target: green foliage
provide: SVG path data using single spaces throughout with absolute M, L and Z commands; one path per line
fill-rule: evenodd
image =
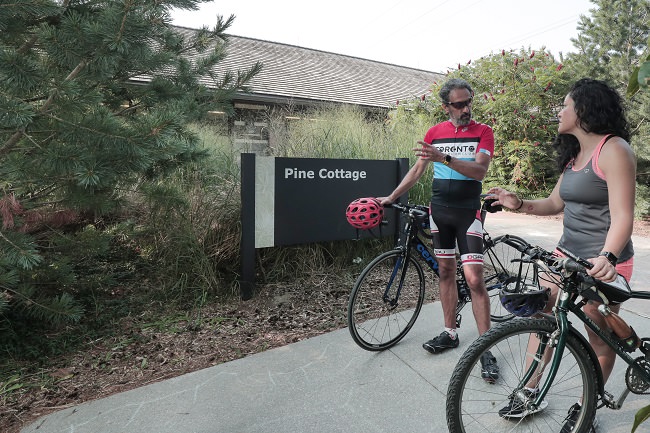
M 203 160 L 180 167 L 162 180 L 151 183 L 141 189 L 141 196 L 132 198 L 134 205 L 148 212 L 139 219 L 141 226 L 138 242 L 143 254 L 147 257 L 160 281 L 159 291 L 162 296 L 195 298 L 195 293 L 216 292 L 235 292 L 233 282 L 239 261 L 240 213 L 240 179 L 239 154 L 233 150 L 230 140 L 221 136 L 210 126 L 193 125 L 191 129 L 201 140 L 200 148 L 207 154 Z
M 17 390 L 21 389 L 24 385 L 21 381 L 20 375 L 13 375 L 9 377 L 0 381 L 0 399 L 4 394 L 9 394 Z
M 639 66 L 634 68 L 630 77 L 627 88 L 627 96 L 631 98 L 642 88 L 647 89 L 650 84 L 650 37 L 647 42 L 647 47 L 644 54 L 640 58 L 639 62 L 640 62 Z
M 595 7 L 590 10 L 590 15 L 582 15 L 577 27 L 579 34 L 577 38 L 571 39 L 577 51 L 567 56 L 576 71 L 578 77 L 587 76 L 606 80 L 623 90 L 628 81 L 630 72 L 645 48 L 650 32 L 650 0 L 623 0 L 614 2 L 606 0 L 591 0 Z
M 415 137 L 420 137 L 421 131 L 414 125 L 407 128 L 391 129 L 384 127 L 384 113 L 380 113 L 380 119 L 373 118 L 357 107 L 343 107 L 329 106 L 302 113 L 299 118 L 295 114 L 285 127 L 284 115 L 271 115 L 271 122 L 278 143 L 272 150 L 274 156 L 328 158 L 391 159 L 405 157 L 405 148 L 411 149 Z
M 637 429 L 641 423 L 649 419 L 650 417 L 650 406 L 646 406 L 638 411 L 635 416 L 635 418 L 631 433 L 634 433 Z
M 552 55 L 543 49 L 535 51 L 522 49 L 518 52 L 503 52 L 487 56 L 448 74 L 448 78 L 459 77 L 469 81 L 475 92 L 473 112 L 475 120 L 491 125 L 495 134 L 495 153 L 484 183 L 485 187 L 497 185 L 528 195 L 541 196 L 551 191 L 558 176 L 552 157 L 551 143 L 556 134 L 556 116 L 572 78 L 565 70 L 562 63 L 557 62 Z M 395 109 L 391 118 L 393 124 L 418 122 L 431 125 L 447 119 L 437 95 L 443 82 L 437 82 L 432 86 L 431 95 L 400 103 Z
M 577 51 L 568 55 L 566 64 L 576 77 L 591 77 L 607 81 L 617 89 L 621 95 L 627 94 L 626 106 L 627 116 L 632 134 L 631 144 L 637 157 L 637 183 L 639 191 L 647 191 L 650 184 L 650 101 L 650 92 L 636 92 L 637 85 L 631 85 L 630 74 L 638 79 L 638 72 L 642 63 L 648 60 L 648 45 L 650 41 L 650 0 L 629 0 L 612 2 L 604 0 L 591 0 L 595 6 L 589 16 L 582 16 L 578 25 L 579 35 L 573 41 Z M 637 195 L 637 213 L 644 216 L 650 212 L 648 195 Z
M 67 321 L 79 322 L 95 296 L 105 296 L 135 271 L 115 260 L 132 259 L 133 263 L 167 263 L 157 253 L 157 246 L 176 248 L 177 244 L 151 235 L 153 227 L 122 223 L 126 214 L 140 215 L 128 206 L 138 203 L 150 204 L 149 214 L 179 222 L 178 234 L 192 240 L 178 243 L 186 260 L 191 260 L 207 236 L 194 230 L 191 207 L 205 191 L 187 191 L 187 181 L 175 187 L 166 183 L 172 178 L 187 179 L 198 161 L 209 157 L 197 134 L 186 126 L 191 122 L 201 120 L 208 110 L 232 111 L 231 100 L 262 67 L 259 63 L 244 71 L 229 71 L 218 77 L 212 70 L 226 55 L 228 37 L 225 33 L 235 18 L 216 17 L 214 28 L 188 32 L 170 27 L 171 8 L 194 9 L 205 0 L 114 0 L 95 2 L 33 0 L 0 4 L 0 216 L 0 334 L 8 336 L 2 342 L 14 341 L 23 329 L 29 329 L 25 318 L 37 319 L 57 325 Z M 152 238 L 159 244 L 142 242 L 151 256 L 140 256 L 139 240 Z

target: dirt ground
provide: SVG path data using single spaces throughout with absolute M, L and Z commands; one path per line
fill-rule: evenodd
M 0 432 L 16 433 L 39 417 L 52 412 L 177 376 L 313 337 L 346 326 L 346 312 L 350 284 L 342 282 L 337 275 L 314 275 L 311 282 L 303 282 L 294 286 L 269 285 L 259 286 L 255 297 L 247 301 L 236 300 L 202 309 L 202 324 L 199 328 L 182 321 L 163 331 L 150 327 L 144 327 L 127 318 L 121 324 L 121 336 L 108 340 L 90 342 L 86 349 L 64 359 L 53 360 L 53 365 L 31 378 L 22 378 L 23 388 L 4 395 L 0 387 Z M 640 221 L 635 224 L 635 235 L 650 236 L 650 223 Z M 48 381 L 48 386 L 36 386 Z
M 257 293 L 250 301 L 237 300 L 202 308 L 200 327 L 182 321 L 166 327 L 164 331 L 136 322 L 131 318 L 122 321 L 120 335 L 112 339 L 91 342 L 86 349 L 66 358 L 53 360 L 51 366 L 31 377 L 21 378 L 22 388 L 3 396 L 2 382 L 0 380 L 0 433 L 15 433 L 41 416 L 89 401 L 202 369 L 312 337 L 346 326 L 346 312 L 350 284 L 337 281 L 337 276 L 315 275 L 311 282 L 302 282 L 294 286 L 266 285 L 257 287 Z

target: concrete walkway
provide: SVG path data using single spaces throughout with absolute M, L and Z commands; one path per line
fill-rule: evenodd
M 478 334 L 470 308 L 465 308 L 458 349 L 434 356 L 424 351 L 420 345 L 442 329 L 441 305 L 436 302 L 425 307 L 412 331 L 393 349 L 378 353 L 364 351 L 355 345 L 345 329 L 147 386 L 50 414 L 23 428 L 22 433 L 191 433 L 280 433 L 335 432 L 374 433 L 393 432 L 424 433 L 446 431 L 445 402 L 448 381 L 458 359 Z M 551 219 L 542 219 L 509 213 L 488 214 L 486 227 L 492 236 L 508 233 L 519 235 L 538 245 L 551 248 L 559 238 L 562 222 Z M 622 410 L 599 410 L 600 432 L 629 433 L 636 411 L 650 402 L 646 396 L 629 395 Z M 650 239 L 635 239 L 636 265 L 633 287 L 637 290 L 650 290 Z M 625 306 L 622 316 L 642 335 L 648 335 L 650 310 L 646 303 L 635 302 Z M 619 361 L 607 388 L 617 397 L 624 390 L 623 365 Z

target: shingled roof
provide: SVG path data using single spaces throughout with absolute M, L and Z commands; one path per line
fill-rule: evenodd
M 233 71 L 250 68 L 257 60 L 263 64 L 262 71 L 249 82 L 250 93 L 240 95 L 244 100 L 261 102 L 285 104 L 289 103 L 298 104 L 341 103 L 375 108 L 379 107 L 384 108 L 389 107 L 398 101 L 427 94 L 434 81 L 444 78 L 442 74 L 338 54 L 295 46 L 238 36 L 228 35 L 227 56 L 224 61 L 219 63 L 218 68 Z M 193 29 L 177 27 L 181 33 L 197 31 Z

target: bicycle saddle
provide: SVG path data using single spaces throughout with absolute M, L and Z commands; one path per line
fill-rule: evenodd
M 625 301 L 631 297 L 631 289 L 626 279 L 622 275 L 617 275 L 616 279 L 611 282 L 604 282 L 599 280 L 593 279 L 592 280 L 587 288 L 581 292 L 581 295 L 588 299 L 593 300 L 607 304 L 618 304 Z

